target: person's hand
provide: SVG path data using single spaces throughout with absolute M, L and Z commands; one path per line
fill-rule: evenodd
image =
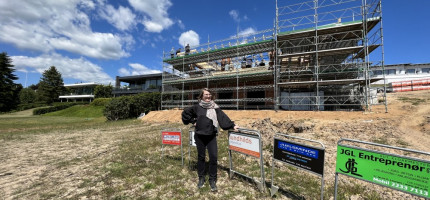
M 234 131 L 236 132 L 240 131 L 237 129 L 241 128 L 239 126 L 235 125 L 234 127 Z

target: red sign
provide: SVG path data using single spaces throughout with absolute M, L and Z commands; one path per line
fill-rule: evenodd
M 162 132 L 162 144 L 177 145 L 181 145 L 181 132 Z

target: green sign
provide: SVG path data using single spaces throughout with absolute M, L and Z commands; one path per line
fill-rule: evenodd
M 337 173 L 343 174 L 394 189 L 415 195 L 428 198 L 430 190 L 430 162 L 426 161 L 419 161 L 402 157 L 360 149 L 338 145 L 337 149 L 336 170 Z

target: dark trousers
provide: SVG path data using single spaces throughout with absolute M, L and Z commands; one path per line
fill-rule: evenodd
M 217 146 L 216 134 L 210 135 L 202 135 L 196 134 L 194 135 L 196 146 L 197 146 L 198 156 L 197 168 L 198 172 L 198 177 L 202 179 L 205 175 L 204 173 L 205 169 L 205 165 L 206 149 L 208 149 L 209 159 L 209 180 L 212 181 L 210 180 L 216 181 L 217 179 L 217 155 L 218 151 Z

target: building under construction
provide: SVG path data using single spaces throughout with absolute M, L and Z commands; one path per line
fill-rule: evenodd
M 383 78 L 371 78 L 371 67 L 384 67 L 383 38 L 381 0 L 277 0 L 276 5 L 276 18 L 273 28 L 248 35 L 242 35 L 212 42 L 193 47 L 186 47 L 185 52 L 165 52 L 163 58 L 162 105 L 163 109 L 188 107 L 197 102 L 198 93 L 201 88 L 210 88 L 215 94 L 217 103 L 221 108 L 240 109 L 324 110 L 366 110 L 370 109 L 373 97 L 369 84 Z M 268 22 L 269 27 L 274 22 Z

